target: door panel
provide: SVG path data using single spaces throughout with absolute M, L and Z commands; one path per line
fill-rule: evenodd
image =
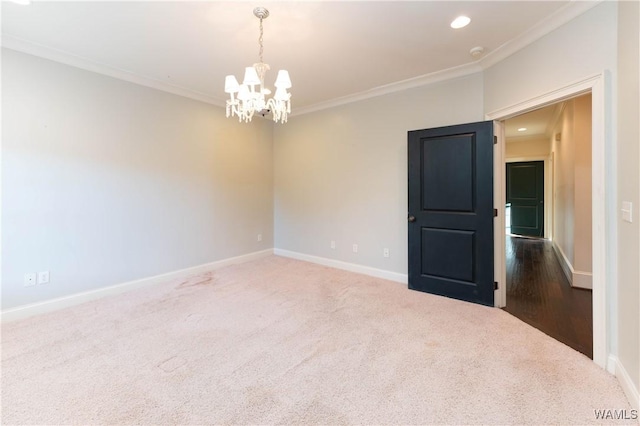
M 492 306 L 494 302 L 493 273 L 493 122 L 481 122 L 469 124 L 413 131 L 408 133 L 409 189 L 409 288 L 426 292 Z
M 529 162 L 507 163 L 506 168 L 506 199 L 507 205 L 510 210 L 511 225 L 508 232 L 518 235 L 544 237 L 544 161 Z
M 473 211 L 473 180 L 471 175 L 472 171 L 473 151 L 473 137 L 469 135 L 457 135 L 431 139 L 423 148 L 423 161 L 424 167 L 422 171 L 423 193 L 423 209 L 435 211 L 463 211 L 468 212 Z
M 451 230 L 431 228 L 422 228 L 422 245 L 423 249 L 422 258 L 422 273 L 434 277 L 460 280 L 461 281 L 473 282 L 474 274 L 473 262 L 474 258 L 474 231 Z

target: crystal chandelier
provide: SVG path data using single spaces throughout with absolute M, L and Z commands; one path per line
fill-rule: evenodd
M 290 102 L 291 94 L 286 91 L 292 87 L 288 71 L 284 70 L 279 71 L 274 85 L 276 89 L 275 95 L 267 100 L 266 96 L 271 94 L 270 90 L 264 87 L 264 74 L 271 68 L 263 60 L 263 20 L 269 16 L 269 11 L 262 7 L 256 7 L 253 12 L 256 17 L 260 19 L 259 54 L 259 62 L 250 67 L 246 67 L 243 83 L 239 84 L 234 75 L 228 75 L 225 79 L 225 92 L 231 96 L 226 102 L 226 117 L 238 116 L 239 120 L 247 122 L 251 121 L 255 112 L 263 116 L 271 112 L 275 122 L 285 123 L 291 110 Z

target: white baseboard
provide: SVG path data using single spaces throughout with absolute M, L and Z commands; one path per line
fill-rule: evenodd
M 615 375 L 617 361 L 617 357 L 613 355 L 609 355 L 607 359 L 606 370 L 607 371 L 613 375 Z
M 235 264 L 243 263 L 265 257 L 273 254 L 273 249 L 269 249 L 212 262 L 167 273 L 79 293 L 40 302 L 20 306 L 2 311 L 1 318 L 1 322 L 6 322 L 13 321 L 77 305 L 86 302 L 107 296 L 114 295 L 140 288 L 173 280 Z
M 573 279 L 572 286 L 578 288 L 589 289 L 593 289 L 593 280 L 592 273 L 573 270 Z
M 562 269 L 569 282 L 572 287 L 587 289 L 593 289 L 593 281 L 592 272 L 576 271 L 559 245 L 553 240 L 552 246 L 561 266 Z
M 640 410 L 640 393 L 626 370 L 617 357 L 613 355 L 610 355 L 608 361 L 607 370 L 613 373 L 617 378 L 633 409 Z
M 552 246 L 561 266 L 562 269 L 567 279 L 572 286 L 573 284 L 573 268 L 571 264 L 566 256 L 560 247 L 555 240 L 552 242 Z
M 292 258 L 335 268 L 349 271 L 384 279 L 406 284 L 408 283 L 408 275 L 394 272 L 351 263 L 341 261 L 332 259 L 315 256 L 276 248 L 274 250 L 274 254 L 280 256 Z

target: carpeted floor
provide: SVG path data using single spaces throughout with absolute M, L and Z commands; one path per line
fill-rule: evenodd
M 2 424 L 434 424 L 597 424 L 593 409 L 631 409 L 616 379 L 596 366 L 591 360 L 502 311 L 408 290 L 401 284 L 284 258 L 272 256 L 254 262 L 228 267 L 180 282 L 171 282 L 2 326 Z

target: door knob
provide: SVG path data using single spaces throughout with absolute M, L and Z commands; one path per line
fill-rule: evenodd
M 416 220 L 415 216 L 411 215 L 409 215 L 408 218 L 408 222 L 412 222 L 411 223 L 416 221 Z

